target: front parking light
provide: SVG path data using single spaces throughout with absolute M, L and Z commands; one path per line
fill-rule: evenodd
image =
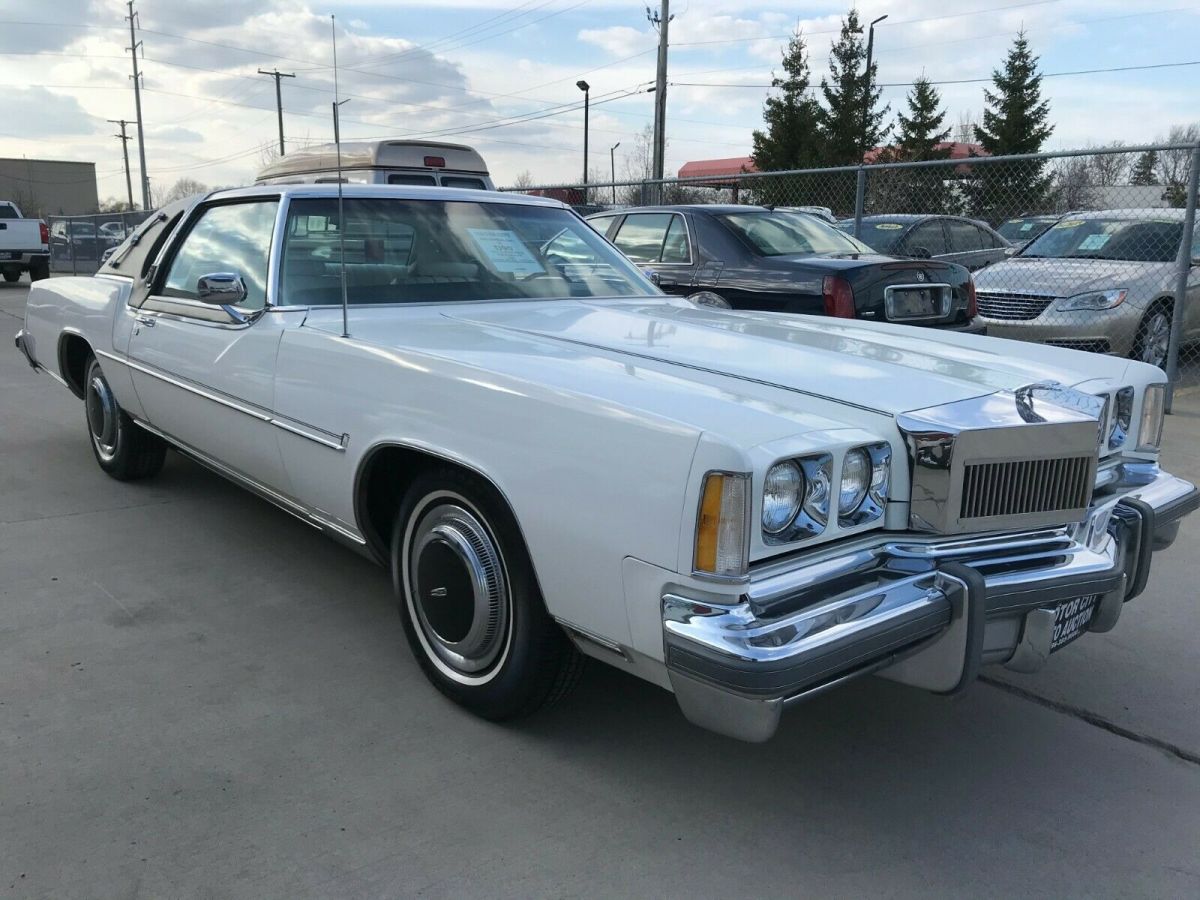
M 1158 451 L 1161 447 L 1164 413 L 1165 391 L 1167 385 L 1160 383 L 1148 385 L 1143 396 L 1138 432 L 1137 451 Z
M 748 566 L 749 475 L 744 473 L 710 472 L 705 475 L 697 523 L 694 556 L 695 573 L 724 577 L 740 577 L 746 574 Z

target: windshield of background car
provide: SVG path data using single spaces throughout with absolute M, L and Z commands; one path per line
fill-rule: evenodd
M 1038 236 L 1052 225 L 1052 221 L 1038 220 L 1018 217 L 1007 220 L 998 226 L 997 231 L 1001 236 L 1014 243 L 1019 244 L 1030 240 Z
M 863 221 L 861 225 L 860 240 L 875 251 L 884 254 L 890 253 L 905 233 L 907 225 L 898 222 L 876 221 Z M 853 235 L 854 229 L 854 220 L 849 220 L 838 223 L 837 228 L 849 235 Z
M 847 255 L 873 252 L 870 248 L 834 227 L 805 214 L 780 212 L 748 212 L 724 214 L 717 217 L 729 228 L 763 256 L 814 255 Z
M 283 253 L 281 302 L 286 305 L 335 305 L 341 303 L 341 248 L 344 244 L 348 300 L 353 304 L 654 295 L 659 293 L 640 271 L 583 221 L 565 209 L 504 203 L 438 200 L 344 199 L 344 234 L 340 228 L 337 197 L 292 200 L 289 209 Z
M 1018 256 L 1026 258 L 1036 257 L 1171 262 L 1176 259 L 1182 233 L 1182 223 L 1177 221 L 1146 219 L 1065 219 L 1056 223 L 1025 248 Z

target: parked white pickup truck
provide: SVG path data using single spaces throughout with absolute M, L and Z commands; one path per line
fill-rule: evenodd
M 49 277 L 49 237 L 47 225 L 43 220 L 24 218 L 19 208 L 11 201 L 0 201 L 0 272 L 6 282 L 16 282 L 23 271 L 29 271 L 32 282 Z

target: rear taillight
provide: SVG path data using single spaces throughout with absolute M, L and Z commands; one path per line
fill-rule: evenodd
M 444 157 L 436 156 L 425 156 L 423 161 L 426 167 L 441 168 L 445 168 L 446 165 Z
M 978 314 L 976 288 L 973 279 L 969 278 L 967 284 L 967 317 L 968 321 L 973 320 Z
M 44 222 L 39 222 L 40 242 L 47 245 L 49 242 L 49 232 L 48 225 Z
M 835 276 L 825 276 L 823 280 L 823 300 L 825 315 L 844 318 L 855 318 L 855 311 L 853 290 L 846 279 Z

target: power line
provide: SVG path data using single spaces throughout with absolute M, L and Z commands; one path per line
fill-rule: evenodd
M 1159 69 L 1200 65 L 1200 60 L 1190 61 L 1092 69 L 1047 73 L 1042 73 L 1040 77 L 1045 78 Z M 674 86 L 737 88 L 773 88 L 773 84 L 730 83 L 670 82 Z M 934 85 L 949 85 L 991 82 L 994 78 L 990 77 L 944 80 L 932 80 L 927 83 Z M 915 82 L 895 82 L 893 83 L 878 83 L 876 87 L 911 87 Z

